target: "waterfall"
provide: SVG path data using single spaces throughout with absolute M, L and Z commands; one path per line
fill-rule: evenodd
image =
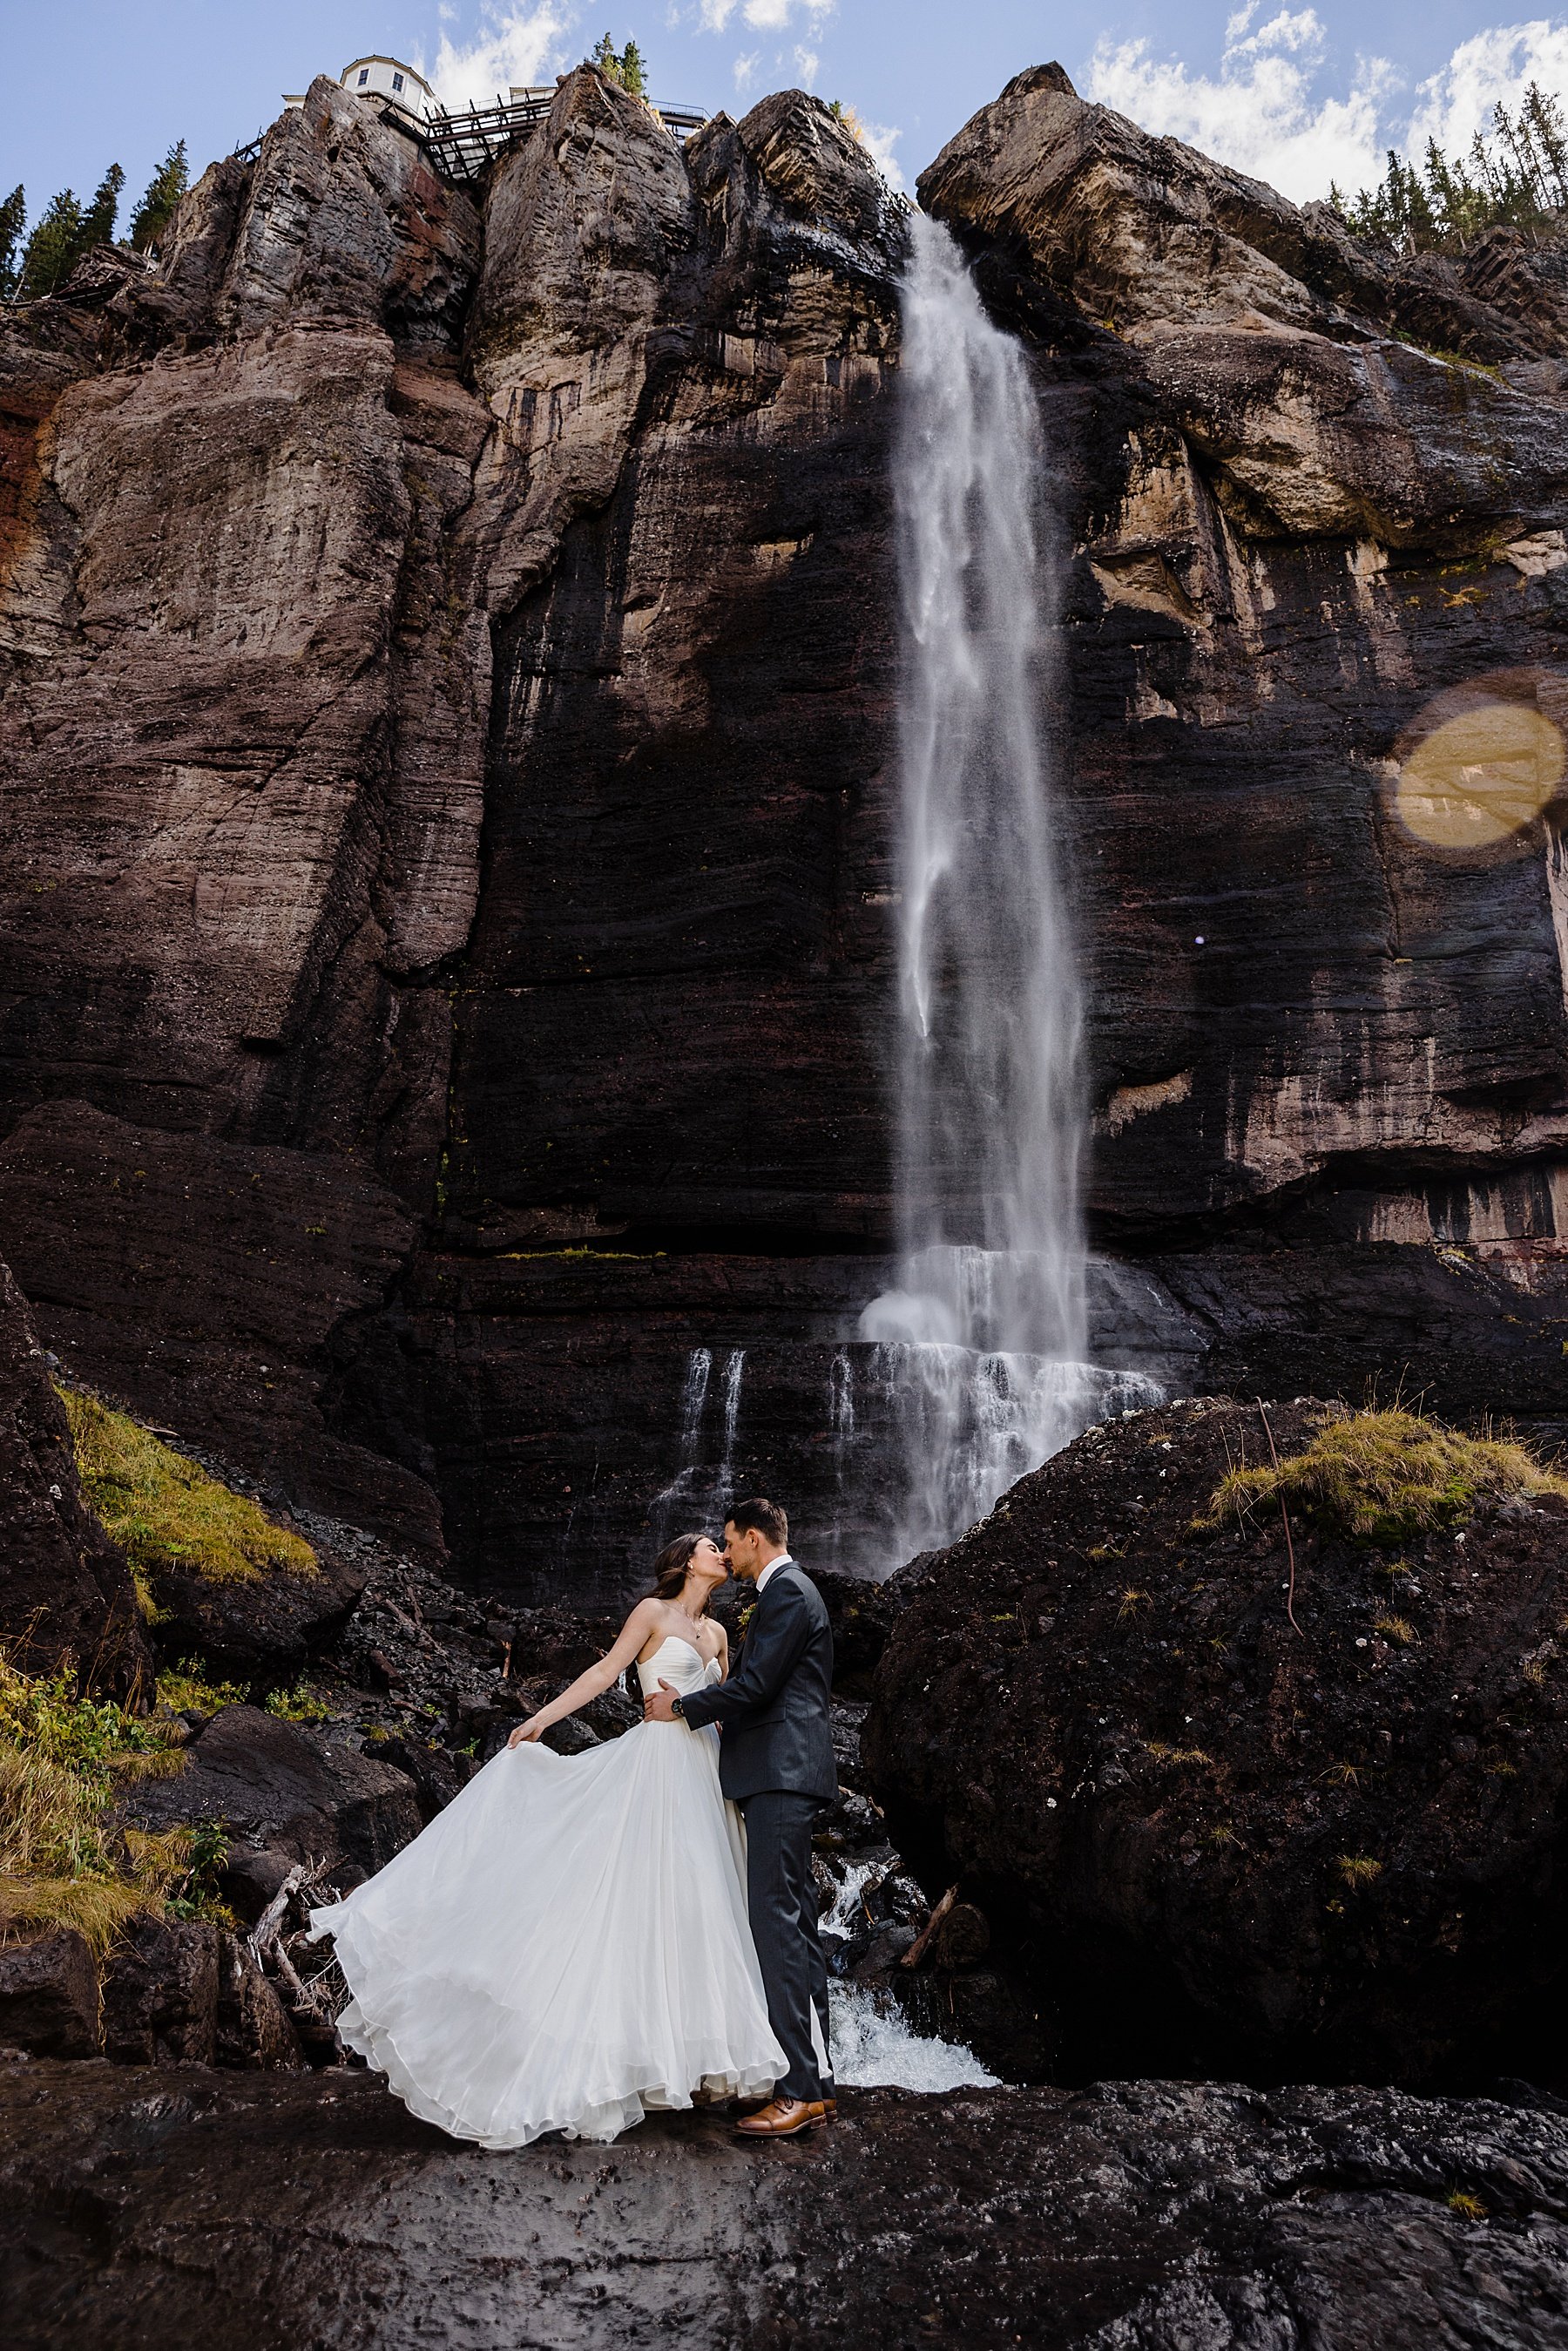
M 1101 1414 L 1106 1377 L 1088 1366 L 1080 1176 L 1085 1133 L 1077 956 L 1057 852 L 1051 762 L 1037 716 L 1051 658 L 1054 582 L 1037 508 L 1045 466 L 1036 404 L 1021 348 L 990 322 L 949 231 L 918 214 L 905 288 L 901 419 L 894 465 L 905 664 L 899 707 L 901 986 L 896 1169 L 899 1280 L 862 1312 L 860 1337 L 877 1343 L 879 1374 L 897 1393 L 906 1464 L 899 1555 L 947 1541 L 989 1510 L 998 1494 Z
M 733 1468 L 744 1361 L 744 1351 L 732 1350 L 726 1364 L 723 1385 L 723 1424 L 722 1448 L 715 1499 L 722 1506 L 733 1499 Z
M 654 1496 L 649 1508 L 649 1524 L 656 1550 L 691 1519 L 703 1520 L 733 1499 L 734 1462 L 745 1356 L 743 1349 L 732 1350 L 726 1359 L 721 1383 L 722 1450 L 717 1468 L 704 1468 L 702 1426 L 713 1371 L 712 1351 L 700 1346 L 689 1355 L 682 1392 L 680 1463 L 674 1478 Z

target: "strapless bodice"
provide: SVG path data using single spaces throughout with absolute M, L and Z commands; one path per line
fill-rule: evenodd
M 684 1696 L 722 1677 L 717 1659 L 706 1664 L 691 1644 L 679 1636 L 667 1636 L 649 1659 L 639 1663 L 638 1670 L 645 1698 L 652 1694 L 662 1680 L 670 1683 Z

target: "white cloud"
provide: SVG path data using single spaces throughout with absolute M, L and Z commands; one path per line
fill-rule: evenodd
M 1532 80 L 1549 94 L 1568 99 L 1568 25 L 1539 21 L 1485 30 L 1458 47 L 1441 71 L 1418 87 L 1417 108 L 1407 133 L 1408 152 L 1419 158 L 1431 136 L 1447 153 L 1467 151 L 1476 131 L 1490 133 L 1493 109 L 1501 101 L 1512 112 Z
M 487 0 L 481 13 L 478 38 L 467 45 L 455 44 L 443 30 L 429 78 L 443 103 L 451 107 L 492 103 L 498 93 L 504 98 L 511 85 L 538 85 L 575 60 L 562 47 L 562 37 L 574 23 L 576 10 L 562 0 L 540 0 L 533 6 L 502 5 L 502 0 Z
M 1332 180 L 1352 189 L 1381 176 L 1380 107 L 1392 81 L 1392 68 L 1380 57 L 1359 57 L 1348 95 L 1319 97 L 1314 88 L 1324 48 L 1324 29 L 1314 9 L 1282 10 L 1254 32 L 1249 31 L 1255 6 L 1231 16 L 1218 77 L 1191 72 L 1181 61 L 1152 58 L 1147 39 L 1116 44 L 1103 37 L 1093 54 L 1088 94 L 1161 135 L 1172 135 L 1302 201 L 1325 194 Z
M 1498 100 L 1513 109 L 1532 80 L 1568 99 L 1568 24 L 1543 19 L 1483 30 L 1456 47 L 1444 68 L 1419 86 L 1411 115 L 1393 104 L 1400 84 L 1388 60 L 1374 56 L 1357 57 L 1346 89 L 1325 89 L 1326 37 L 1315 9 L 1282 7 L 1256 28 L 1260 0 L 1248 0 L 1226 24 L 1226 46 L 1215 77 L 1191 71 L 1179 58 L 1155 58 L 1146 39 L 1117 43 L 1103 36 L 1090 62 L 1087 92 L 1155 132 L 1176 137 L 1302 201 L 1325 194 L 1332 181 L 1349 193 L 1382 180 L 1390 146 L 1419 161 L 1431 136 L 1449 153 L 1467 149 L 1477 129 L 1486 132 Z
M 815 29 L 834 10 L 837 0 L 744 0 L 742 14 L 747 24 L 756 29 L 784 31 L 798 16 L 804 17 L 811 29 Z M 703 26 L 708 28 L 711 9 L 722 7 L 727 16 L 735 0 L 701 0 Z
M 733 62 L 733 77 L 737 92 L 743 92 L 749 89 L 755 78 L 760 59 L 760 51 L 737 56 Z
M 727 24 L 736 4 L 736 0 L 701 0 L 700 12 L 700 24 L 702 30 L 722 33 Z
M 901 167 L 892 152 L 902 134 L 898 127 L 876 124 L 862 120 L 860 124 L 863 144 L 891 187 L 901 193 L 906 189 Z
M 809 89 L 815 80 L 821 58 L 817 53 L 803 46 L 797 45 L 794 49 L 794 58 L 799 73 L 801 86 Z

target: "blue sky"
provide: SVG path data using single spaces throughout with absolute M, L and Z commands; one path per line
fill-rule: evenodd
M 1387 144 L 1463 144 L 1499 97 L 1511 101 L 1532 76 L 1568 97 L 1568 20 L 1455 0 L 1324 0 L 1320 6 L 1194 5 L 1179 13 L 1147 0 L 1071 0 L 1051 8 L 1009 0 L 269 0 L 260 8 L 227 0 L 162 0 L 156 9 L 131 8 L 122 0 L 61 0 L 26 9 L 6 0 L 7 101 L 0 140 L 0 193 L 21 179 L 33 214 L 64 183 L 85 196 L 111 159 L 123 163 L 133 196 L 171 141 L 185 136 L 195 168 L 248 138 L 277 113 L 280 95 L 370 50 L 420 63 L 451 99 L 483 99 L 505 82 L 551 78 L 608 29 L 618 44 L 635 36 L 649 64 L 653 95 L 740 113 L 770 89 L 797 84 L 854 106 L 891 174 L 909 183 L 971 113 L 1023 66 L 1059 57 L 1083 91 L 1272 181 L 1299 200 L 1373 176 Z

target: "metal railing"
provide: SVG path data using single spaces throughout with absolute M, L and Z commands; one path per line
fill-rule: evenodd
M 547 116 L 558 92 L 552 87 L 525 89 L 514 98 L 483 109 L 472 104 L 466 110 L 432 110 L 421 117 L 389 99 L 379 110 L 381 120 L 421 141 L 435 168 L 455 183 L 475 182 L 493 158 Z M 648 101 L 653 114 L 680 143 L 710 120 L 705 110 L 684 105 L 664 105 Z M 233 160 L 247 163 L 258 156 L 265 131 L 233 152 Z
M 462 112 L 439 110 L 428 114 L 418 132 L 438 169 L 447 177 L 459 182 L 476 180 L 494 156 L 547 116 L 557 92 L 555 88 L 527 90 L 516 99 L 483 109 L 472 105 Z M 708 115 L 698 108 L 649 102 L 654 114 L 679 142 L 705 124 Z

